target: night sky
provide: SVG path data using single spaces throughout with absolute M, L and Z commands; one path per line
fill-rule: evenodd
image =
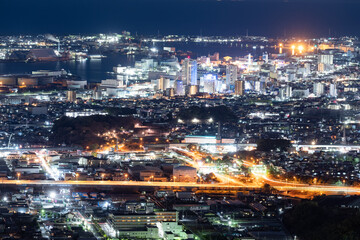
M 39 33 L 52 33 L 57 34 L 80 33 L 119 32 L 126 30 L 140 34 L 163 34 L 218 35 L 245 35 L 247 28 L 250 35 L 260 35 L 274 37 L 292 36 L 299 37 L 308 37 L 329 36 L 329 27 L 332 36 L 351 35 L 360 35 L 360 0 L 289 0 L 285 1 L 275 0 L 224 0 L 220 1 L 210 0 L 33 0 L 0 0 L 0 34 Z

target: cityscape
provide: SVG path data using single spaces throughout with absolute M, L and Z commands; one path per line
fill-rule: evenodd
M 0 26 L 0 239 L 83 240 L 163 239 L 168 240 L 190 239 L 195 240 L 225 239 L 232 240 L 302 240 L 333 239 L 360 240 L 360 42 L 356 32 L 350 34 L 343 19 L 325 31 L 309 28 L 309 36 L 296 34 L 292 31 L 259 34 L 254 25 L 229 25 L 228 19 L 220 19 L 217 26 L 210 21 L 196 34 L 184 31 L 185 20 L 178 27 L 172 24 L 173 19 L 152 22 L 160 29 L 149 34 L 142 30 L 150 24 L 143 21 L 140 9 L 127 24 L 116 25 L 116 29 L 106 28 L 93 32 L 68 30 L 80 23 L 76 15 L 73 26 L 64 24 L 64 30 L 44 31 L 44 26 L 60 24 L 45 14 L 40 22 L 33 24 L 36 19 L 22 17 L 22 29 L 15 20 L 12 26 Z M 212 12 L 214 6 L 232 13 L 229 8 L 267 9 L 269 1 L 204 1 L 190 0 L 183 3 L 200 7 L 196 20 L 207 11 Z M 306 5 L 317 9 L 322 1 L 271 1 L 275 7 Z M 328 5 L 348 13 L 350 18 L 355 18 L 349 8 L 360 9 L 356 3 L 330 0 Z M 89 6 L 131 6 L 135 3 L 89 0 Z M 139 7 L 149 7 L 148 12 L 163 9 L 166 2 L 155 0 L 153 8 L 139 0 Z M 46 10 L 54 5 L 34 0 L 33 14 L 40 5 Z M 86 17 L 88 7 L 68 4 Z M 176 0 L 168 6 L 185 8 Z M 95 19 L 107 18 L 101 9 Z M 358 19 L 353 22 L 354 29 L 360 23 Z M 193 9 L 183 15 L 190 18 Z M 222 32 L 218 26 L 230 27 Z M 210 33 L 213 25 L 218 34 Z M 317 15 L 309 9 L 309 16 Z M 23 30 L 31 25 L 33 29 Z

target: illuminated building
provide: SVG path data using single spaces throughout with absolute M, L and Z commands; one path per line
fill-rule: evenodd
M 162 77 L 159 78 L 161 79 L 156 80 L 156 90 L 164 91 L 165 90 L 168 88 L 170 88 L 170 79 Z
M 170 239 L 165 235 L 175 235 L 175 239 L 187 239 L 187 234 L 183 230 L 183 226 L 178 224 L 178 211 L 158 211 L 148 214 L 138 214 L 123 212 L 125 213 L 111 213 L 109 216 L 108 224 L 115 237 L 125 237 L 145 239 Z
M 173 97 L 175 94 L 174 88 L 167 88 L 166 90 L 166 94 L 165 92 L 166 96 L 171 97 Z
M 227 89 L 230 89 L 230 86 L 235 84 L 235 83 L 237 80 L 238 74 L 237 76 L 238 67 L 235 65 L 227 65 L 226 68 L 226 83 Z
M 182 67 L 182 79 L 185 85 L 197 85 L 197 64 L 196 60 L 192 60 L 188 58 L 184 59 Z
M 318 56 L 318 70 L 319 72 L 323 72 L 332 70 L 333 60 L 333 55 L 325 55 L 323 54 Z
M 76 92 L 71 90 L 66 92 L 67 101 L 72 102 L 76 101 Z
M 235 82 L 235 95 L 239 96 L 243 96 L 244 94 L 244 81 L 240 80 L 239 80 Z
M 184 85 L 182 80 L 176 80 L 175 83 L 175 95 L 177 95 L 181 96 L 185 95 L 185 90 Z
M 216 141 L 216 136 L 197 136 L 193 135 L 191 136 L 186 136 L 184 142 L 184 143 L 188 143 L 203 144 L 214 144 L 218 141 Z
M 333 55 L 327 55 L 321 54 L 323 55 L 319 55 L 318 58 L 318 63 L 329 64 L 331 64 L 329 65 L 333 64 Z
M 330 84 L 329 95 L 332 97 L 337 97 L 337 91 L 336 84 L 332 84 L 334 83 Z
M 198 94 L 199 90 L 199 86 L 197 85 L 189 85 L 191 86 L 187 86 L 187 91 L 188 95 L 192 96 Z
M 324 84 L 320 83 L 314 83 L 313 87 L 313 91 L 314 95 L 318 97 L 324 94 Z
M 201 84 L 203 84 L 203 92 L 211 94 L 215 93 L 215 86 L 216 76 L 211 74 L 207 74 L 202 77 L 201 80 Z
M 176 180 L 174 181 L 185 182 L 196 182 L 197 180 L 197 169 L 189 166 L 177 166 L 179 167 L 174 167 L 173 172 L 173 178 L 174 176 Z
M 34 87 L 38 85 L 38 78 L 28 77 L 22 77 L 18 78 L 18 85 L 24 87 Z
M 126 87 L 126 85 L 123 80 L 113 79 L 106 79 L 101 81 L 101 85 L 99 86 L 106 88 L 108 87 L 113 88 L 119 88 Z

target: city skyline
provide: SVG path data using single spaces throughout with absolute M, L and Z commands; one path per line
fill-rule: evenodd
M 47 240 L 176 240 L 242 239 L 257 240 L 360 240 L 360 80 L 359 1 L 349 0 L 136 0 L 33 0 L 0 1 L 0 210 L 0 239 Z

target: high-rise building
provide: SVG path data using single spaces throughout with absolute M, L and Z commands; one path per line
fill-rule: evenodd
M 318 97 L 324 94 L 324 84 L 319 82 L 315 83 L 314 82 L 313 89 L 313 94 L 317 97 Z
M 198 94 L 199 86 L 197 85 L 189 85 L 191 86 L 187 86 L 187 94 L 191 96 Z
M 207 74 L 206 76 L 205 74 L 202 80 L 203 84 L 203 92 L 205 92 L 211 94 L 215 93 L 215 86 L 216 76 L 211 74 Z
M 286 90 L 284 88 L 280 88 L 279 90 L 278 97 L 281 101 L 282 99 L 282 101 L 286 99 L 286 92 L 285 94 Z
M 66 95 L 67 101 L 72 102 L 76 101 L 76 92 L 74 91 L 70 90 L 66 92 Z
M 244 81 L 240 80 L 237 80 L 235 83 L 235 95 L 241 96 L 244 95 Z
M 318 56 L 318 70 L 319 72 L 330 71 L 332 69 L 333 63 L 333 55 L 327 55 L 323 54 Z
M 184 84 L 189 85 L 198 85 L 197 82 L 197 64 L 196 60 L 192 60 L 188 58 L 184 59 L 182 67 L 182 77 Z
M 227 65 L 226 68 L 226 83 L 227 89 L 230 89 L 230 86 L 235 84 L 235 83 L 237 80 L 238 74 L 237 76 L 238 68 L 236 65 Z
M 285 92 L 286 98 L 291 98 L 292 96 L 292 87 L 288 85 L 287 85 L 285 89 Z
M 330 86 L 329 93 L 330 97 L 337 97 L 337 91 L 336 84 L 331 83 Z
M 177 95 L 181 96 L 185 95 L 185 90 L 184 85 L 182 80 L 176 80 L 175 83 L 175 95 Z
M 309 63 L 305 63 L 304 66 L 305 71 L 304 72 L 305 77 L 306 76 L 310 74 L 311 74 L 311 64 Z
M 332 65 L 333 63 L 333 55 L 328 55 L 322 54 L 318 56 L 318 63 L 320 63 Z
M 285 88 L 283 87 L 279 89 L 279 91 L 278 98 L 283 101 L 287 99 L 291 98 L 292 94 L 292 87 L 288 85 Z
M 159 90 L 163 91 L 170 87 L 170 79 L 162 77 L 159 77 L 161 78 L 157 80 L 157 90 Z

